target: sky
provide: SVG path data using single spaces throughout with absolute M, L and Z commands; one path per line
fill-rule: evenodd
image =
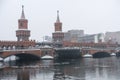
M 28 29 L 31 30 L 31 36 L 30 38 L 31 40 L 42 41 L 43 36 L 47 36 L 45 35 L 51 36 L 54 31 L 54 24 L 56 20 L 57 16 L 57 10 L 59 10 L 60 21 L 63 23 L 63 32 L 67 32 L 68 30 L 72 30 L 72 29 L 76 30 L 76 29 L 80 30 L 84 30 L 85 34 L 92 34 L 109 32 L 120 31 L 120 0 L 0 0 L 0 40 L 17 40 L 16 36 L 16 32 L 15 32 L 18 28 L 18 19 L 20 19 L 22 9 L 22 5 L 24 5 L 24 10 L 26 19 L 28 19 Z

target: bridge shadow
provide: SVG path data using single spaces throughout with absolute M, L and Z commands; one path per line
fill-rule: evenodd
M 14 55 L 19 58 L 16 60 L 26 61 L 39 60 L 40 60 L 40 57 L 32 54 L 26 53 L 22 54 L 24 53 L 21 53 Z
M 19 71 L 18 70 L 17 76 L 17 80 L 30 80 L 30 74 L 29 70 L 24 69 Z
M 106 52 L 97 52 L 93 54 L 93 58 L 102 58 L 107 57 L 111 57 L 110 53 Z

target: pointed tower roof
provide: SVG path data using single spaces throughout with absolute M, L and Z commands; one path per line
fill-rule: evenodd
M 25 19 L 24 9 L 24 5 L 22 5 L 22 10 L 21 19 Z
M 56 22 L 60 22 L 59 15 L 59 10 L 57 10 L 57 18 Z

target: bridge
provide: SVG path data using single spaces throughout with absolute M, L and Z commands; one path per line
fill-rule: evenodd
M 13 55 L 18 57 L 23 60 L 30 60 L 37 59 L 37 60 L 46 55 L 48 55 L 54 57 L 55 57 L 55 53 L 54 55 L 55 51 L 55 48 L 54 48 L 47 46 L 42 47 L 38 46 L 36 47 L 28 48 L 26 48 L 22 49 L 24 48 L 18 49 L 0 49 L 0 57 L 3 58 L 3 59 Z M 85 46 L 86 47 L 81 46 L 80 48 L 79 46 L 80 52 L 80 56 L 82 52 L 82 56 L 83 55 L 88 53 L 94 55 L 95 54 L 99 54 L 100 56 L 105 54 L 109 54 L 110 55 L 112 53 L 120 53 L 120 48 L 115 46 L 100 47 L 93 47 L 87 46 L 89 47 Z
M 91 43 L 93 42 L 89 43 L 83 43 L 69 42 L 63 42 L 63 46 L 66 47 L 79 47 L 81 51 L 82 55 L 88 54 L 88 53 L 93 55 L 98 54 L 99 54 L 99 56 L 105 55 L 108 54 L 109 55 L 113 53 L 120 53 L 120 47 L 119 49 L 120 45 L 119 44 L 107 43 Z
M 42 57 L 46 55 L 48 55 L 54 57 L 55 56 L 54 53 L 54 48 L 52 48 L 45 46 L 47 47 L 35 48 L 31 48 L 23 49 L 19 49 L 5 50 L 1 50 L 0 53 L 0 57 L 3 58 L 3 59 L 13 55 L 21 59 L 22 60 L 34 60 L 32 59 L 37 60 L 38 60 Z M 80 50 L 82 54 L 83 55 L 88 53 L 93 55 L 99 53 L 102 55 L 101 53 L 105 53 L 103 55 L 107 53 L 108 54 L 110 55 L 112 53 L 120 52 L 120 48 L 117 48 L 117 51 L 116 48 L 111 47 L 105 48 L 99 48 L 87 47 L 83 47 L 81 48 L 80 49 Z
M 82 54 L 85 54 L 89 53 L 90 54 L 94 54 L 100 52 L 105 52 L 111 54 L 112 53 L 116 53 L 116 48 L 96 48 L 88 47 L 84 47 L 86 48 L 81 48 Z
M 117 53 L 116 48 L 93 48 L 89 47 L 87 48 L 81 48 L 82 55 L 89 54 L 93 55 L 94 58 L 107 57 L 109 57 L 113 54 L 111 53 L 116 53 L 116 51 Z
M 28 48 L 24 49 L 16 49 L 4 50 L 0 50 L 0 57 L 3 58 L 3 59 L 13 55 L 23 60 L 33 60 L 33 59 L 37 60 L 41 58 L 41 57 L 46 55 L 53 56 L 54 56 L 53 53 L 53 49 L 51 48 Z

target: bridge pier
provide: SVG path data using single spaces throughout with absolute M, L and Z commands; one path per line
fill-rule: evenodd
M 49 56 L 54 57 L 54 49 L 53 48 L 48 46 L 43 46 L 45 47 L 40 48 L 41 52 L 41 57 L 48 55 Z

